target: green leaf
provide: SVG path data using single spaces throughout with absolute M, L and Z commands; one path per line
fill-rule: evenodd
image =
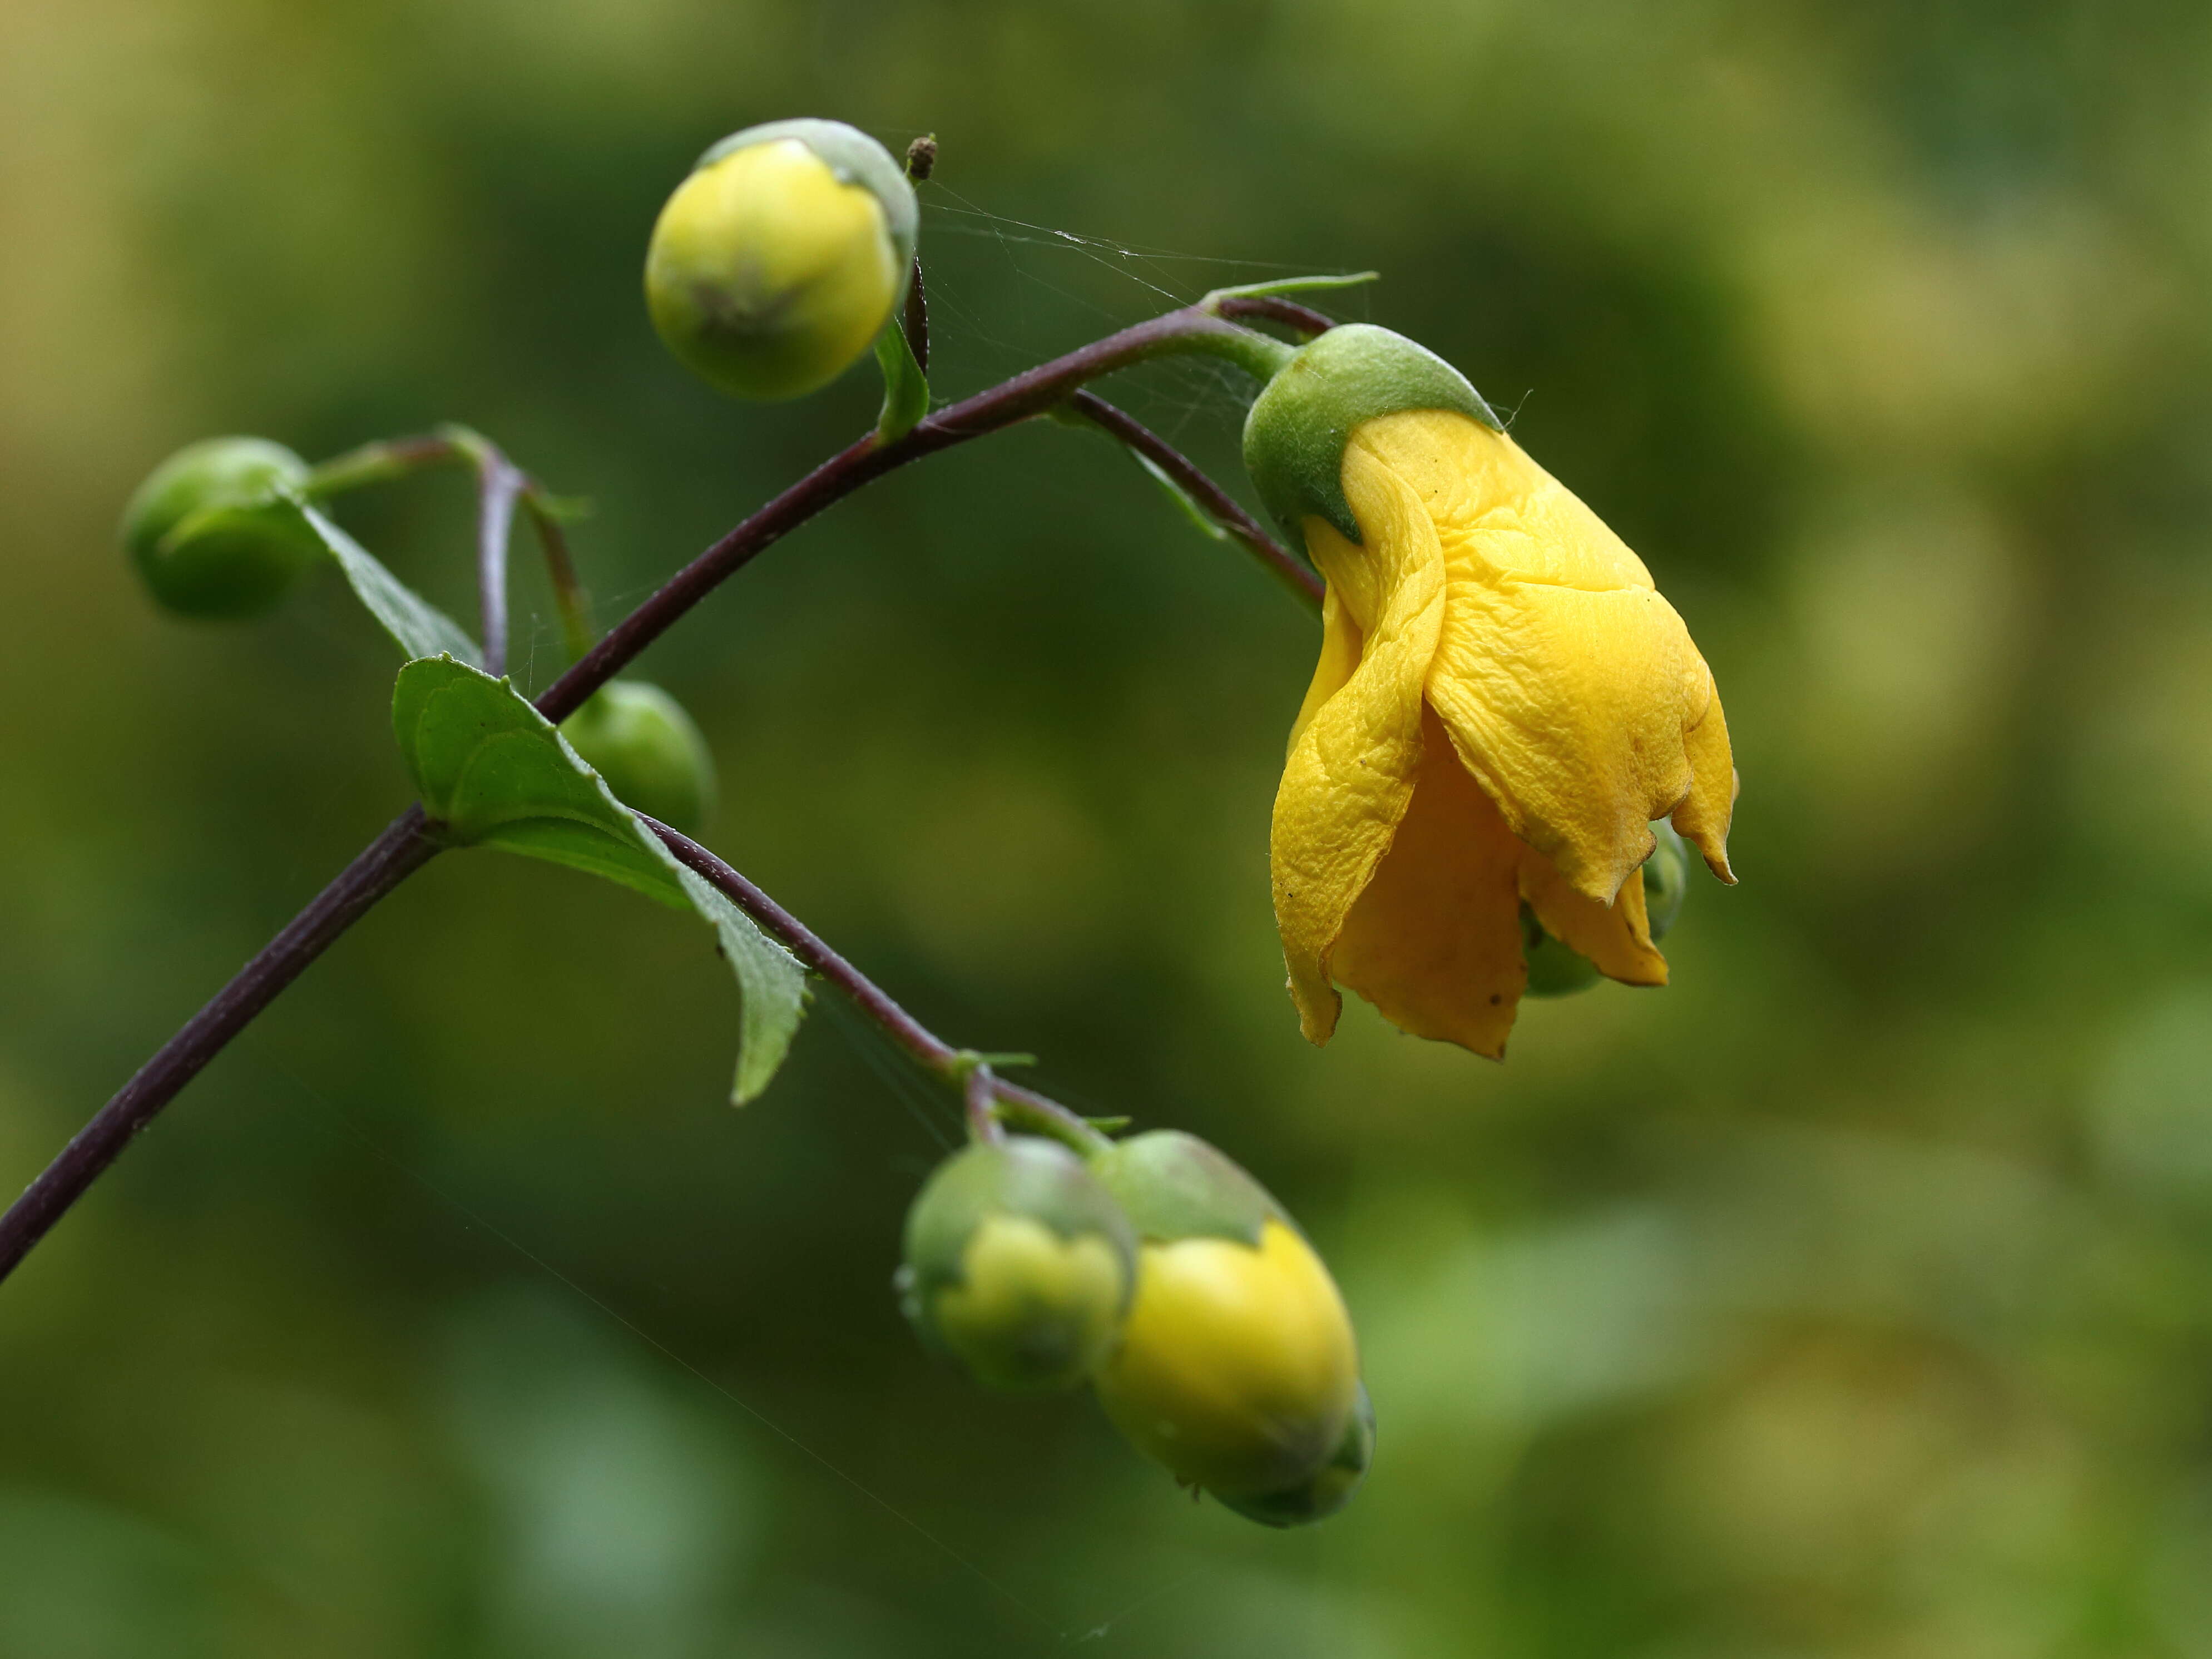
M 677 866 L 684 890 L 697 911 L 714 927 L 722 953 L 738 984 L 740 1000 L 740 1038 L 732 1093 L 732 1104 L 744 1105 L 763 1092 L 781 1066 L 805 1011 L 805 974 L 799 963 L 722 894 L 690 869 Z
M 672 908 L 692 909 L 711 925 L 738 985 L 741 1008 L 739 1054 L 732 1098 L 739 1105 L 757 1097 L 775 1075 L 804 1012 L 805 973 L 799 963 L 714 888 L 684 866 L 513 685 L 447 656 L 413 660 L 400 672 L 393 698 L 394 735 L 436 833 L 450 845 L 488 847 L 574 868 L 612 880 Z
M 402 670 L 394 690 L 394 734 L 428 814 L 443 839 L 458 847 L 485 844 L 605 875 L 675 908 L 690 908 L 670 854 L 633 817 L 543 716 L 505 680 L 497 680 L 448 656 L 418 659 Z
M 449 617 L 411 591 L 349 534 L 313 506 L 297 498 L 293 502 L 336 561 L 356 594 L 410 659 L 435 658 L 442 654 L 472 666 L 481 664 L 481 652 L 469 635 Z
M 887 444 L 905 434 L 927 414 L 932 393 L 925 374 L 915 357 L 899 320 L 896 317 L 886 324 L 875 342 L 875 353 L 884 380 L 884 398 L 875 438 L 878 445 Z
M 1311 275 L 1282 278 L 1212 290 L 1200 302 L 1201 308 L 1211 310 L 1220 299 L 1237 297 L 1267 297 L 1305 292 L 1348 289 L 1379 280 L 1380 271 L 1370 270 L 1356 273 L 1329 275 Z

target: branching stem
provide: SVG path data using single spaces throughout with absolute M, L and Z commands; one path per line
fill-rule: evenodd
M 1162 355 L 1195 351 L 1220 356 L 1264 378 L 1292 349 L 1194 306 L 1127 328 L 939 410 L 887 445 L 866 436 L 790 487 L 693 560 L 574 663 L 537 702 L 541 714 L 556 722 L 575 709 L 718 585 L 774 542 L 835 502 L 900 465 L 1042 414 L 1097 378 Z M 4 1278 L 172 1098 L 346 928 L 435 854 L 419 805 L 403 814 L 137 1072 L 0 1218 L 0 1280 Z M 842 977 L 817 967 L 923 1062 L 950 1078 L 960 1057 L 736 872 L 694 843 L 684 842 L 712 866 L 693 866 L 799 954 L 801 938 L 841 967 Z M 434 436 L 371 443 L 313 470 L 306 489 L 314 499 L 459 459 L 483 461 L 451 431 Z M 994 1077 L 991 1085 L 1001 1115 L 1086 1148 L 1105 1138 L 1063 1105 Z M 526 477 L 507 466 L 514 479 L 495 521 L 487 486 L 480 520 L 479 556 L 496 521 L 502 550 L 516 494 L 522 493 L 544 534 L 543 505 Z M 1228 499 L 1170 448 L 1158 447 L 1223 501 Z

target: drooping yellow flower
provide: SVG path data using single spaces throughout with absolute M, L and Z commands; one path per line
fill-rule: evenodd
M 1710 671 L 1640 560 L 1499 429 L 1470 386 L 1420 348 L 1377 328 L 1337 329 L 1307 347 L 1255 404 L 1246 453 L 1269 505 L 1299 533 L 1327 584 L 1322 657 L 1295 726 L 1273 816 L 1272 856 L 1275 904 L 1293 995 L 1308 1038 L 1326 1042 L 1338 1021 L 1340 983 L 1358 992 L 1401 1029 L 1500 1058 L 1526 981 L 1520 906 L 1611 978 L 1663 985 L 1668 967 L 1651 941 L 1639 866 L 1655 847 L 1650 821 L 1668 817 L 1723 881 L 1735 777 L 1725 722 Z

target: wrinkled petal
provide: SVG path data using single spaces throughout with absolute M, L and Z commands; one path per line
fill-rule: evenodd
M 1732 885 L 1735 880 L 1727 859 L 1726 842 L 1738 787 L 1724 716 L 1716 690 L 1702 720 L 1686 735 L 1686 746 L 1694 775 L 1691 790 L 1672 812 L 1671 819 L 1677 830 L 1698 848 L 1715 875 Z
M 1602 905 L 1568 884 L 1547 857 L 1524 844 L 1518 872 L 1520 896 L 1531 906 L 1547 932 L 1589 960 L 1604 975 L 1622 983 L 1663 987 L 1669 978 L 1667 962 L 1650 939 L 1642 870 L 1632 872 L 1612 906 Z
M 1643 563 L 1584 506 L 1507 439 L 1458 414 L 1419 410 L 1370 420 L 1356 430 L 1346 458 L 1347 479 L 1362 454 L 1403 478 L 1421 499 L 1436 526 L 1449 577 L 1446 620 L 1426 689 L 1459 753 L 1517 835 L 1549 857 L 1574 890 L 1606 904 L 1654 846 L 1648 823 L 1694 798 L 1702 847 L 1725 835 L 1726 811 L 1712 820 L 1713 772 L 1727 779 L 1725 723 L 1713 723 L 1711 677 L 1677 613 L 1656 592 Z M 1710 724 L 1712 730 L 1694 757 L 1686 738 Z
M 1323 705 L 1347 684 L 1359 663 L 1364 646 L 1361 629 L 1352 618 L 1334 583 L 1325 583 L 1322 611 L 1323 634 L 1322 650 L 1312 679 L 1292 726 L 1288 746 L 1291 752 Z
M 1455 1042 L 1492 1059 L 1501 1058 L 1527 979 L 1519 916 L 1518 870 L 1530 851 L 1510 833 L 1497 807 L 1459 761 L 1434 713 L 1427 714 L 1425 753 L 1411 803 L 1388 853 L 1346 919 L 1333 963 L 1337 980 L 1370 1001 L 1393 1024 L 1416 1036 Z
M 1330 981 L 1330 957 L 1346 915 L 1381 860 L 1411 799 L 1422 753 L 1422 690 L 1442 628 L 1444 600 L 1443 566 L 1435 532 L 1417 496 L 1385 467 L 1346 465 L 1346 495 L 1366 534 L 1364 548 L 1353 545 L 1318 520 L 1308 523 L 1308 548 L 1358 628 L 1358 665 L 1308 713 L 1291 749 L 1274 807 L 1270 850 L 1275 908 L 1293 996 L 1308 1039 L 1324 1043 L 1334 1030 L 1341 1002 Z M 1327 649 L 1316 690 L 1332 671 Z M 1342 653 L 1352 636 L 1340 632 L 1334 648 Z

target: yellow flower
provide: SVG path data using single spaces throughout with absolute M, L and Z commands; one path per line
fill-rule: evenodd
M 1096 1377 L 1097 1392 L 1112 1419 L 1132 1443 L 1186 1482 L 1241 1499 L 1276 1493 L 1309 1483 L 1341 1444 L 1358 1395 L 1358 1365 L 1350 1318 L 1325 1267 L 1297 1231 L 1272 1217 L 1261 1224 L 1257 1248 L 1232 1238 L 1201 1236 L 1142 1244 L 1136 1297 L 1117 1352 Z
M 917 216 L 913 192 L 900 167 L 874 140 L 840 123 L 797 119 L 746 130 L 716 144 L 670 198 L 654 227 L 646 267 L 646 295 L 653 325 L 674 356 L 710 383 L 737 397 L 767 399 L 794 398 L 826 384 L 867 350 L 903 292 L 913 254 Z
M 1317 1044 L 1332 1035 L 1347 985 L 1404 1030 L 1500 1058 L 1526 981 L 1520 906 L 1613 979 L 1663 985 L 1668 967 L 1650 939 L 1640 866 L 1655 848 L 1650 821 L 1668 816 L 1723 880 L 1735 783 L 1725 720 L 1709 669 L 1641 562 L 1587 508 L 1493 425 L 1471 387 L 1455 397 L 1437 361 L 1382 330 L 1324 334 L 1302 357 L 1341 334 L 1358 335 L 1301 384 L 1295 361 L 1276 407 L 1253 412 L 1308 441 L 1293 453 L 1273 427 L 1247 453 L 1278 516 L 1293 520 L 1327 586 L 1322 656 L 1293 731 L 1273 819 L 1272 861 L 1276 914 L 1303 1030 Z M 1402 375 L 1411 352 L 1420 400 L 1396 402 L 1376 388 L 1376 362 Z M 1337 459 L 1335 479 L 1316 478 L 1322 457 Z

